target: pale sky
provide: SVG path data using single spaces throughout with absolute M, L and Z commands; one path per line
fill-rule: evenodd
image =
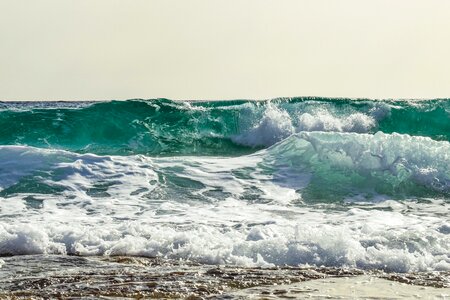
M 309 96 L 395 98 L 425 98 L 450 97 L 450 0 L 195 0 L 0 0 L 0 100 L 96 100 L 142 98 L 201 99 L 265 99 L 283 96 Z

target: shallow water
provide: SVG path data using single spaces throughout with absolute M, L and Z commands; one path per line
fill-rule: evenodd
M 78 297 L 89 298 L 108 297 L 135 298 L 150 297 L 155 298 L 228 299 L 295 298 L 299 297 L 306 298 L 335 297 L 340 296 L 351 297 L 357 295 L 363 298 L 373 295 L 390 298 L 409 295 L 450 296 L 450 274 L 446 272 L 404 274 L 377 272 L 365 272 L 355 269 L 305 267 L 247 268 L 232 266 L 211 266 L 184 261 L 178 261 L 155 258 L 133 257 L 87 257 L 34 255 L 30 256 L 3 258 L 4 263 L 0 271 L 0 297 L 34 298 L 69 298 Z M 375 292 L 378 287 L 383 287 L 383 291 Z M 352 290 L 356 286 L 366 287 Z

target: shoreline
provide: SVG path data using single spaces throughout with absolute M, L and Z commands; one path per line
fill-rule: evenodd
M 387 273 L 377 270 L 366 270 L 324 267 L 294 267 L 250 268 L 234 266 L 221 266 L 200 264 L 195 262 L 130 256 L 94 256 L 90 257 L 49 255 L 26 255 L 22 256 L 1 257 L 4 262 L 0 269 L 0 299 L 34 299 L 82 297 L 160 298 L 217 299 L 258 299 L 262 298 L 271 299 L 297 297 L 318 299 L 324 297 L 350 299 L 376 297 L 380 298 L 413 297 L 421 297 L 427 299 L 445 299 L 450 296 L 450 272 L 406 273 Z

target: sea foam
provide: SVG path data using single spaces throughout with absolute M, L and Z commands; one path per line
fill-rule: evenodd
M 448 163 L 449 143 L 404 135 L 315 132 L 303 132 L 291 136 L 269 148 L 246 156 L 226 158 L 220 157 L 189 157 L 101 156 L 27 147 L 0 146 L 1 166 L 4 173 L 15 175 L 1 177 L 0 255 L 38 254 L 115 255 L 138 255 L 185 259 L 211 264 L 231 264 L 248 266 L 315 265 L 377 269 L 402 272 L 449 269 L 448 200 Z
M 38 221 L 35 217 L 28 218 L 35 224 L 0 225 L 0 250 L 2 254 L 42 254 L 111 255 L 126 255 L 159 256 L 177 259 L 185 259 L 210 264 L 225 264 L 247 266 L 305 265 L 370 268 L 399 272 L 442 270 L 450 270 L 450 260 L 448 256 L 449 236 L 437 230 L 442 226 L 442 219 L 428 216 L 406 216 L 399 211 L 374 211 L 355 208 L 346 213 L 342 213 L 319 210 L 280 207 L 263 205 L 252 205 L 230 199 L 221 203 L 204 207 L 185 207 L 184 213 L 174 217 L 162 216 L 146 219 L 122 221 L 103 220 L 97 217 L 74 219 L 69 211 L 59 222 Z
M 263 101 L 174 102 L 166 99 L 99 102 L 86 104 L 0 103 L 0 255 L 45 254 L 80 255 L 138 255 L 195 261 L 200 263 L 266 267 L 307 265 L 335 267 L 351 267 L 401 272 L 450 271 L 450 213 L 450 128 L 448 99 L 419 102 L 306 98 Z

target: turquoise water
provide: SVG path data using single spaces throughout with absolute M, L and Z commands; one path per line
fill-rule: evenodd
M 106 155 L 144 154 L 153 156 L 164 155 L 220 155 L 233 156 L 252 152 L 275 143 L 293 133 L 301 131 L 323 131 L 373 133 L 380 132 L 425 136 L 441 141 L 450 141 L 450 100 L 412 101 L 380 101 L 313 98 L 292 98 L 258 102 L 248 101 L 178 102 L 163 99 L 153 100 L 136 100 L 89 103 L 0 103 L 0 145 L 24 145 Z M 259 140 L 249 140 L 241 136 L 250 133 L 251 129 L 263 125 L 270 131 L 260 133 Z M 290 126 L 281 128 L 288 121 Z M 260 124 L 261 120 L 266 120 L 265 124 Z
M 281 98 L 268 101 L 171 101 L 166 99 L 93 102 L 0 102 L 0 255 L 40 254 L 77 255 L 137 255 L 187 260 L 208 264 L 224 264 L 249 266 L 314 265 L 376 269 L 400 272 L 450 270 L 450 200 L 450 99 L 425 101 L 309 98 Z

